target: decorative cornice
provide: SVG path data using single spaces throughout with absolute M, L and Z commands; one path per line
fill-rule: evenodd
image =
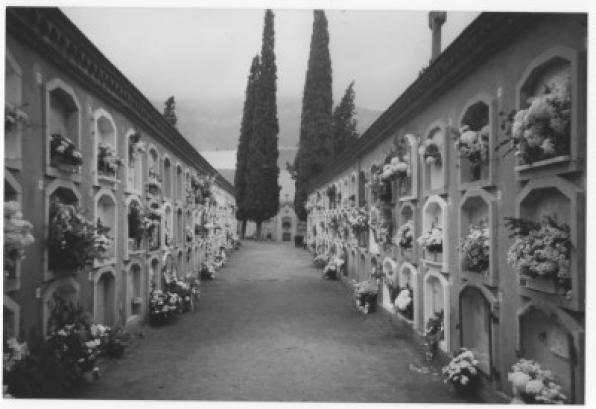
M 430 66 L 423 70 L 421 74 L 398 98 L 363 134 L 354 145 L 329 164 L 325 171 L 316 178 L 312 180 L 308 187 L 308 191 L 316 190 L 332 179 L 336 175 L 359 161 L 360 158 L 390 136 L 397 128 L 425 108 L 430 102 L 455 84 L 498 50 L 506 46 L 514 39 L 553 13 L 494 13 L 481 13 Z
M 95 46 L 58 8 L 6 7 L 6 20 L 7 32 L 37 51 L 53 64 L 79 81 L 81 86 L 102 97 L 116 109 L 128 116 L 133 121 L 152 131 L 152 136 L 174 153 L 205 173 L 216 175 L 216 184 L 234 196 L 234 188 L 225 178 L 214 169 L 182 135 L 165 120 L 161 114 L 151 103 Z

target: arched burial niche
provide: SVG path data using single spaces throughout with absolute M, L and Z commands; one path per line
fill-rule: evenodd
M 135 262 L 130 265 L 128 273 L 128 286 L 129 288 L 128 295 L 130 310 L 130 315 L 138 315 L 142 314 L 143 308 L 143 291 L 142 270 L 141 265 Z
M 497 230 L 496 197 L 483 189 L 473 188 L 465 193 L 460 202 L 460 216 L 458 258 L 460 267 L 463 277 L 476 282 L 480 281 L 491 286 L 496 286 L 498 281 L 497 272 Z
M 127 143 L 127 190 L 132 193 L 141 194 L 143 193 L 143 164 L 145 160 L 145 144 L 141 139 L 141 134 L 137 131 L 133 130 L 129 130 L 126 137 Z
M 412 323 L 414 329 L 417 330 L 421 328 L 421 322 L 422 300 L 420 288 L 420 278 L 417 268 L 412 264 L 408 262 L 404 262 L 399 269 L 398 280 L 400 289 L 406 289 L 410 290 L 410 296 L 412 299 L 411 304 L 411 308 L 401 311 L 398 309 L 397 311 L 400 316 L 406 320 Z
M 161 289 L 160 265 L 160 261 L 158 257 L 152 257 L 148 262 L 148 275 L 149 285 L 151 289 Z
M 95 263 L 96 265 L 115 262 L 116 252 L 116 245 L 118 238 L 117 211 L 116 206 L 116 199 L 114 195 L 110 190 L 102 189 L 96 194 L 95 201 L 95 219 L 98 235 L 103 235 L 106 239 L 105 245 L 100 251 Z
M 578 129 L 582 126 L 580 118 L 585 118 L 585 112 L 579 112 L 579 97 L 582 86 L 578 83 L 579 74 L 578 51 L 566 47 L 556 46 L 546 51 L 533 60 L 522 76 L 517 88 L 517 103 L 518 111 L 512 127 L 512 137 L 518 140 L 518 165 L 516 169 L 521 179 L 531 178 L 533 170 L 551 174 L 579 170 L 582 166 L 581 156 L 585 147 L 585 138 L 581 139 Z M 550 115 L 537 118 L 533 113 L 540 107 L 546 107 Z M 529 130 L 527 124 L 538 124 Z
M 177 265 L 176 272 L 176 276 L 178 279 L 178 277 L 182 278 L 184 276 L 186 269 L 184 254 L 183 250 L 179 250 L 177 254 L 177 258 L 176 267 Z
M 98 272 L 96 276 L 94 298 L 94 322 L 100 324 L 112 326 L 116 323 L 116 283 L 114 272 L 111 270 L 103 270 Z
M 6 48 L 5 67 L 5 135 L 4 143 L 5 149 L 5 165 L 12 168 L 21 169 L 22 149 L 22 137 L 23 129 L 26 123 L 27 117 L 23 111 L 22 90 L 22 72 L 19 65 L 8 48 Z
M 459 160 L 459 180 L 461 189 L 466 189 L 471 186 L 484 186 L 492 184 L 495 160 L 491 157 L 494 153 L 494 134 L 493 129 L 495 124 L 492 98 L 487 94 L 481 93 L 467 102 L 460 118 L 458 135 L 455 145 Z
M 386 256 L 382 264 L 382 271 L 385 277 L 382 294 L 382 303 L 383 307 L 390 311 L 392 311 L 393 302 L 397 294 L 399 286 L 399 282 L 397 272 L 397 263 L 392 259 Z
M 418 190 L 419 167 L 418 140 L 417 136 L 413 134 L 395 136 L 394 142 L 397 160 L 392 158 L 393 164 L 397 161 L 401 163 L 405 163 L 407 167 L 406 171 L 398 173 L 396 181 L 397 187 L 397 192 L 400 202 L 417 198 Z
M 127 255 L 143 250 L 145 240 L 145 236 L 150 232 L 145 232 L 143 224 L 144 210 L 138 198 L 131 196 L 127 201 Z
M 443 275 L 439 272 L 430 268 L 425 276 L 424 283 L 424 321 L 425 325 L 435 313 L 441 314 L 443 318 L 443 333 L 439 343 L 439 347 L 446 352 L 450 351 L 450 311 L 449 284 Z
M 567 246 L 569 250 L 569 257 L 557 262 L 557 270 L 541 276 L 536 274 L 530 269 L 520 269 L 520 290 L 521 294 L 532 297 L 538 294 L 546 294 L 553 303 L 569 309 L 580 311 L 585 308 L 585 237 L 584 230 L 581 226 L 585 219 L 585 200 L 584 193 L 579 187 L 560 177 L 546 177 L 532 180 L 525 185 L 518 195 L 517 203 L 518 207 L 517 217 L 537 223 L 544 222 L 544 216 L 553 217 L 558 225 L 557 229 L 568 229 L 568 240 L 558 242 Z M 524 236 L 522 240 L 527 241 L 528 236 Z M 554 229 L 553 225 L 549 225 L 549 229 Z
M 448 162 L 444 126 L 439 123 L 432 126 L 421 144 L 419 150 L 421 157 L 423 172 L 423 181 L 424 191 L 428 193 L 442 194 L 446 193 L 447 181 L 447 170 Z
M 117 129 L 112 117 L 108 112 L 100 108 L 94 112 L 94 143 L 96 166 L 96 174 L 97 176 L 96 183 L 101 181 L 114 182 L 118 175 L 118 171 L 121 161 L 118 155 L 117 146 Z
M 416 257 L 417 251 L 417 240 L 416 212 L 416 208 L 412 202 L 404 202 L 399 210 L 398 217 L 398 223 L 394 237 L 394 241 L 397 245 L 401 259 L 412 263 Z
M 50 319 L 52 310 L 57 305 L 55 304 L 64 302 L 68 304 L 79 305 L 80 285 L 73 276 L 69 277 L 63 277 L 51 282 L 43 292 L 42 299 L 42 323 L 44 336 L 58 329 L 55 323 Z
M 176 170 L 176 198 L 179 202 L 184 200 L 184 180 L 182 167 L 178 164 L 177 163 Z
M 81 119 L 80 106 L 73 89 L 58 78 L 47 82 L 46 89 L 47 110 L 46 115 L 47 120 L 46 135 L 47 151 L 46 160 L 46 172 L 52 176 L 67 178 L 77 174 L 75 179 L 79 179 L 79 168 L 83 161 L 80 151 L 80 139 Z
M 576 320 L 563 310 L 545 303 L 536 302 L 527 303 L 518 313 L 518 353 L 521 357 L 534 360 L 540 364 L 543 369 L 551 370 L 557 383 L 561 384 L 564 394 L 569 398 L 567 403 L 583 403 L 583 380 L 584 358 L 579 354 L 584 348 L 584 330 Z
M 485 293 L 488 291 L 475 286 L 470 285 L 463 288 L 460 293 L 460 341 L 462 346 L 471 350 L 479 363 L 478 367 L 485 375 L 490 376 L 493 360 L 492 346 L 493 338 L 492 311 L 491 302 L 496 302 L 494 296 L 490 295 L 490 302 Z
M 163 207 L 162 227 L 163 237 L 162 242 L 164 248 L 172 246 L 174 241 L 174 214 L 171 206 L 169 203 L 165 203 Z
M 422 258 L 425 263 L 440 268 L 442 272 L 449 272 L 449 252 L 450 248 L 448 240 L 447 203 L 441 196 L 433 195 L 427 200 L 422 210 L 422 233 L 421 240 L 418 241 L 422 251 Z
M 166 156 L 163 161 L 163 186 L 164 196 L 167 198 L 173 198 L 172 192 L 173 188 L 172 180 L 172 167 L 170 159 Z
M 183 245 L 184 243 L 184 223 L 183 212 L 182 208 L 179 207 L 176 212 L 176 229 L 177 245 Z

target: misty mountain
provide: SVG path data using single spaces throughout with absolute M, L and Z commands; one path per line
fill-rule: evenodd
M 196 98 L 197 99 L 176 99 L 176 112 L 178 120 L 178 129 L 199 151 L 236 149 L 239 135 L 243 104 L 243 100 L 226 99 L 216 100 Z M 280 129 L 279 136 L 279 147 L 294 147 L 298 145 L 301 113 L 301 99 L 285 99 L 278 99 L 278 116 Z M 363 133 L 382 112 L 356 107 L 359 133 Z M 163 111 L 164 101 L 154 101 L 153 103 L 161 113 Z

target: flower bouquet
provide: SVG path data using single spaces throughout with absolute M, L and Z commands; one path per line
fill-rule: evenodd
M 199 272 L 200 279 L 203 280 L 213 280 L 215 277 L 215 266 L 213 262 L 211 261 L 205 261 L 201 263 L 201 268 Z
M 427 251 L 431 253 L 441 253 L 443 250 L 442 246 L 443 242 L 443 236 L 441 227 L 433 226 L 430 230 L 426 231 L 422 236 L 417 239 L 418 243 Z
M 510 130 L 512 140 L 517 150 L 516 154 L 524 165 L 562 155 L 568 154 L 570 147 L 571 97 L 571 81 L 569 76 L 559 76 L 546 85 L 541 95 L 528 99 L 529 107 L 516 112 L 513 118 Z
M 348 215 L 348 223 L 351 228 L 353 233 L 356 234 L 366 231 L 369 225 L 369 213 L 365 207 L 361 208 L 356 208 L 352 209 Z
M 366 314 L 376 311 L 377 296 L 378 292 L 378 285 L 375 279 L 359 282 L 352 280 L 354 298 L 357 309 Z
M 4 268 L 5 276 L 9 277 L 13 277 L 16 269 L 17 262 L 23 259 L 25 247 L 31 245 L 34 241 L 31 231 L 33 227 L 31 223 L 24 219 L 21 211 L 21 207 L 19 203 L 15 201 L 9 201 L 4 203 Z
M 340 271 L 344 264 L 343 258 L 337 256 L 333 256 L 328 263 L 324 268 L 323 273 L 323 278 L 331 280 L 337 280 L 339 271 Z
M 508 380 L 512 383 L 514 398 L 521 399 L 524 403 L 536 404 L 540 403 L 545 404 L 566 404 L 567 398 L 562 392 L 562 387 L 555 382 L 553 374 L 550 370 L 543 370 L 538 363 L 532 360 L 521 359 L 512 366 L 512 371 L 508 375 Z
M 326 254 L 321 254 L 314 257 L 313 262 L 315 266 L 315 267 L 320 269 L 325 268 L 329 262 L 329 256 Z
M 62 203 L 59 199 L 54 199 L 51 204 L 50 215 L 49 237 L 47 242 L 50 259 L 50 268 L 66 269 L 69 270 L 79 269 L 90 263 L 93 259 L 99 255 L 99 249 L 97 246 L 96 226 L 90 221 L 86 219 L 75 205 L 70 205 Z
M 51 135 L 50 148 L 50 158 L 53 165 L 80 166 L 83 162 L 81 153 L 77 149 L 73 141 L 68 138 L 57 133 Z
M 8 133 L 15 129 L 18 123 L 25 123 L 28 119 L 28 115 L 19 107 L 13 107 L 7 103 L 5 106 L 5 132 Z
M 479 362 L 475 358 L 473 352 L 465 348 L 460 348 L 454 352 L 453 357 L 447 366 L 442 369 L 443 375 L 445 376 L 444 383 L 451 383 L 459 395 L 460 394 L 466 396 L 474 395 L 477 391 L 479 384 L 479 373 L 478 366 Z
M 395 310 L 406 318 L 411 321 L 413 318 L 413 292 L 409 285 L 405 287 L 400 288 L 399 293 L 395 299 L 394 304 Z
M 115 149 L 112 145 L 104 143 L 100 143 L 98 146 L 98 153 L 97 168 L 99 173 L 105 175 L 112 177 L 115 177 L 117 173 L 119 167 L 123 164 L 122 160 L 118 157 Z
M 394 238 L 394 243 L 404 250 L 411 249 L 413 245 L 414 233 L 414 222 L 411 220 L 403 224 L 399 227 Z
M 426 361 L 432 361 L 437 351 L 439 343 L 444 337 L 443 317 L 444 313 L 442 309 L 440 312 L 436 312 L 427 320 L 426 327 L 424 337 L 425 337 L 426 357 Z
M 129 157 L 129 164 L 133 163 L 138 159 L 139 155 L 146 152 L 146 148 L 145 143 L 141 141 L 141 137 L 140 133 L 136 132 L 129 137 L 129 153 L 128 151 Z
M 511 236 L 517 239 L 509 249 L 507 257 L 507 261 L 523 275 L 531 277 L 537 277 L 553 279 L 559 290 L 567 295 L 571 291 L 570 260 L 571 248 L 570 229 L 568 225 L 557 221 L 556 216 L 544 215 L 538 223 L 523 219 L 511 218 L 506 218 L 506 225 L 512 232 Z
M 467 124 L 460 130 L 460 134 L 456 143 L 456 147 L 461 157 L 468 160 L 472 176 L 472 180 L 477 180 L 481 178 L 482 167 L 489 162 L 489 126 L 485 125 L 480 131 L 473 131 Z
M 441 166 L 442 164 L 442 159 L 440 149 L 438 145 L 430 139 L 425 139 L 424 143 L 420 146 L 419 151 L 423 158 L 426 164 L 430 165 Z
M 100 348 L 103 355 L 112 358 L 122 358 L 125 349 L 128 345 L 130 340 L 129 334 L 121 328 L 114 329 L 106 326 L 97 325 L 95 332 L 99 334 Z M 91 333 L 94 334 L 94 329 L 92 324 L 91 329 Z
M 156 324 L 163 324 L 168 322 L 176 315 L 180 301 L 177 294 L 154 289 L 151 292 L 149 298 L 149 315 L 151 323 Z
M 460 249 L 462 257 L 462 269 L 466 271 L 478 272 L 479 273 L 487 271 L 489 266 L 489 258 L 490 248 L 489 231 L 487 222 L 483 220 L 479 223 L 475 225 L 473 224 L 469 226 L 469 230 L 467 235 L 460 243 Z

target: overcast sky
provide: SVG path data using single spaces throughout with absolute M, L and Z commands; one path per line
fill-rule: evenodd
M 61 8 L 90 39 L 150 100 L 164 100 L 171 94 L 178 98 L 225 99 L 243 99 L 251 57 L 260 51 L 264 11 L 259 9 L 137 8 L 76 8 Z M 356 102 L 358 106 L 379 110 L 385 110 L 417 76 L 420 69 L 427 64 L 430 56 L 430 33 L 426 11 L 396 11 L 327 10 L 326 14 L 329 22 L 330 46 L 333 75 L 334 104 L 338 101 L 351 80 L 355 80 Z M 278 72 L 278 97 L 302 98 L 313 19 L 312 10 L 275 10 L 275 48 Z M 447 21 L 443 28 L 443 47 L 447 46 L 479 13 L 448 12 Z

